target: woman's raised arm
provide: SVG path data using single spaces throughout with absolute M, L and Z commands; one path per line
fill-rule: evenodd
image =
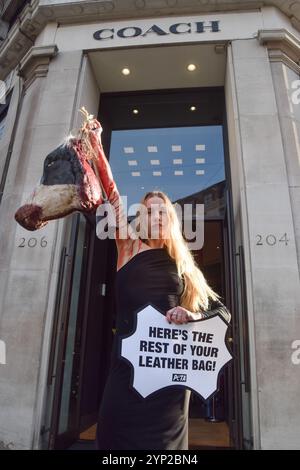
M 136 238 L 135 233 L 129 223 L 128 225 L 127 215 L 124 210 L 124 206 L 115 181 L 114 180 L 110 165 L 105 155 L 102 144 L 101 137 L 102 128 L 99 122 L 95 119 L 93 119 L 90 124 L 89 139 L 95 153 L 95 159 L 94 159 L 102 186 L 108 200 L 114 209 L 114 213 L 116 226 L 116 240 L 118 251 L 123 250 L 130 251 L 132 248 L 132 243 Z

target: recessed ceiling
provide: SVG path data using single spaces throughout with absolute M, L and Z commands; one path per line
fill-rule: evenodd
M 97 51 L 88 54 L 101 92 L 118 92 L 125 91 L 199 87 L 224 86 L 226 61 L 226 50 L 219 47 L 216 53 L 215 43 L 205 45 L 181 45 L 162 47 L 135 48 Z M 192 72 L 187 70 L 187 66 L 192 63 L 196 65 L 196 70 Z M 130 69 L 130 75 L 123 75 L 121 70 L 126 67 Z

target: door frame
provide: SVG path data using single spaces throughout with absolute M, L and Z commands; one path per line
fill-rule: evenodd
M 240 332 L 238 293 L 240 286 L 238 282 L 235 247 L 235 238 L 231 183 L 230 161 L 227 122 L 224 87 L 209 87 L 205 88 L 195 88 L 165 90 L 152 90 L 140 92 L 134 92 L 106 93 L 102 94 L 100 100 L 99 119 L 105 130 L 103 134 L 103 146 L 109 159 L 109 154 L 112 130 L 126 130 L 144 128 L 178 127 L 206 125 L 222 125 L 223 133 L 224 160 L 226 177 L 225 192 L 225 212 L 224 217 L 207 219 L 205 220 L 222 220 L 223 230 L 223 242 L 224 272 L 229 274 L 229 278 L 225 277 L 225 294 L 226 304 L 232 315 L 231 324 L 229 328 L 229 338 L 233 356 L 233 360 L 228 367 L 228 381 L 233 382 L 231 387 L 234 396 L 233 403 L 229 399 L 228 419 L 229 421 L 231 446 L 236 449 L 243 449 L 243 414 L 241 392 L 242 381 L 241 374 L 241 362 L 239 332 Z M 150 125 L 146 118 L 137 122 L 131 116 L 124 126 L 122 119 L 122 114 L 117 114 L 115 123 L 112 110 L 119 99 L 122 106 L 132 106 L 152 103 L 153 94 L 163 103 L 167 96 L 171 98 L 176 95 L 189 96 L 191 100 L 197 93 L 204 94 L 209 99 L 215 95 L 221 101 L 219 111 L 216 107 L 216 102 L 212 99 L 213 106 L 210 114 L 207 119 L 196 123 L 193 119 L 188 123 L 177 122 L 173 120 L 172 125 L 167 124 L 167 119 L 165 125 Z M 160 115 L 160 123 L 164 116 Z M 248 359 L 243 358 L 247 364 Z
M 48 390 L 53 387 L 53 399 L 51 407 L 51 417 L 49 430 L 44 430 L 44 434 L 49 431 L 48 449 L 66 449 L 78 440 L 80 432 L 85 429 L 85 423 L 82 423 L 82 409 L 83 383 L 88 337 L 88 324 L 90 319 L 91 281 L 94 264 L 98 262 L 94 257 L 96 232 L 95 227 L 95 218 L 87 216 L 86 221 L 84 243 L 84 254 L 82 259 L 80 289 L 76 321 L 76 329 L 73 354 L 76 360 L 72 365 L 71 391 L 75 393 L 70 396 L 68 431 L 62 434 L 58 434 L 63 383 L 64 365 L 64 357 L 67 341 L 68 322 L 72 288 L 79 220 L 80 214 L 76 214 L 71 221 L 70 236 L 67 244 L 68 248 L 64 247 L 62 251 L 60 273 L 58 282 L 56 306 L 52 334 L 50 359 L 48 373 Z M 103 318 L 102 313 L 110 309 L 109 303 L 112 295 L 107 295 L 108 287 L 106 281 L 108 274 L 108 270 L 110 251 L 107 247 L 106 241 L 100 241 L 106 245 L 101 251 L 105 254 L 101 257 L 100 272 L 101 281 L 97 288 L 106 290 L 101 295 L 101 301 L 97 308 L 99 315 Z M 104 348 L 110 351 L 111 341 L 104 335 Z M 98 411 L 97 407 L 91 418 L 96 418 Z M 103 382 L 107 373 L 104 367 L 103 372 Z M 100 380 L 96 386 L 101 388 Z M 94 371 L 96 376 L 99 371 Z M 108 318 L 106 322 L 112 320 Z
M 108 157 L 110 148 L 111 134 L 112 130 L 131 129 L 150 127 L 180 127 L 196 125 L 200 123 L 180 123 L 169 125 L 150 126 L 140 121 L 138 126 L 132 127 L 133 120 L 126 126 L 119 121 L 114 124 L 112 114 L 107 112 L 110 108 L 110 101 L 121 99 L 123 103 L 130 104 L 133 98 L 141 103 L 145 101 L 149 103 L 154 95 L 163 102 L 167 94 L 171 99 L 176 93 L 185 96 L 194 96 L 198 93 L 212 95 L 216 93 L 221 102 L 219 111 L 213 109 L 206 125 L 222 125 L 226 180 L 226 206 L 225 219 L 223 219 L 224 265 L 225 272 L 230 273 L 230 279 L 225 279 L 226 297 L 226 303 L 232 314 L 232 325 L 233 351 L 235 364 L 231 373 L 234 393 L 234 406 L 229 410 L 232 417 L 231 430 L 232 443 L 237 450 L 243 448 L 242 411 L 240 392 L 241 383 L 240 368 L 239 333 L 239 322 L 237 292 L 238 286 L 237 281 L 235 257 L 235 245 L 233 221 L 230 169 L 224 91 L 223 87 L 216 88 L 184 89 L 167 91 L 163 90 L 129 93 L 130 92 L 101 94 L 99 114 L 99 119 L 105 130 L 103 134 L 103 146 Z M 81 381 L 84 367 L 84 350 L 86 342 L 87 318 L 90 291 L 91 259 L 92 247 L 87 250 L 84 262 L 85 283 L 81 281 L 80 304 L 77 321 L 81 322 L 82 327 L 78 368 L 79 382 L 78 399 L 74 411 L 76 417 L 74 421 L 75 425 L 71 432 L 64 436 L 57 436 L 62 386 L 63 369 L 62 364 L 66 341 L 68 313 L 70 302 L 78 226 L 78 214 L 72 218 L 71 234 L 69 238 L 68 249 L 64 248 L 62 252 L 61 271 L 59 280 L 57 301 L 52 339 L 48 384 L 53 386 L 53 378 L 57 377 L 54 386 L 54 395 L 50 429 L 49 448 L 65 448 L 78 438 L 80 423 L 80 403 L 82 387 Z M 93 216 L 87 224 L 87 230 L 93 230 Z M 54 371 L 56 355 L 56 370 Z M 59 339 L 57 336 L 59 330 Z
M 225 278 L 226 303 L 232 315 L 228 339 L 230 343 L 233 360 L 228 364 L 227 369 L 228 379 L 231 383 L 231 388 L 234 396 L 233 400 L 228 400 L 229 407 L 228 412 L 230 423 L 230 439 L 232 447 L 236 449 L 243 449 L 242 432 L 242 406 L 240 390 L 241 383 L 240 366 L 239 331 L 239 321 L 237 307 L 237 291 L 236 272 L 234 246 L 232 238 L 232 230 L 230 214 L 230 197 L 228 191 L 226 191 L 226 212 L 223 221 L 224 259 L 225 272 L 229 274 L 229 278 Z
M 78 213 L 72 216 L 70 224 L 70 235 L 67 245 L 62 248 L 60 274 L 58 281 L 56 304 L 52 334 L 47 384 L 49 389 L 53 386 L 53 400 L 51 406 L 51 416 L 49 434 L 48 449 L 64 449 L 68 447 L 77 439 L 78 431 L 78 410 L 79 404 L 78 395 L 78 391 L 80 379 L 79 372 L 81 353 L 82 351 L 80 338 L 78 338 L 78 326 L 83 318 L 84 294 L 84 283 L 82 281 L 86 274 L 87 264 L 87 224 L 85 230 L 83 252 L 80 276 L 80 288 L 76 319 L 76 329 L 73 354 L 71 386 L 72 392 L 70 396 L 70 402 L 68 418 L 68 429 L 66 433 L 58 434 L 64 371 L 70 309 L 75 261 L 79 228 L 80 214 Z

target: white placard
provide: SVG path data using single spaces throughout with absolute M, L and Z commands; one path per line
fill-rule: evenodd
M 227 326 L 226 322 L 218 315 L 181 325 L 169 324 L 163 314 L 150 304 L 136 313 L 136 328 L 133 334 L 122 338 L 121 351 L 121 356 L 133 366 L 133 380 L 132 384 L 136 391 L 144 398 L 156 391 L 169 386 L 179 385 L 193 390 L 206 400 L 218 390 L 218 376 L 220 371 L 232 358 L 225 341 Z

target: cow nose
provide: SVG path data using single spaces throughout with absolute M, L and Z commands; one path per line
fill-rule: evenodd
M 45 225 L 48 222 L 42 222 L 42 208 L 36 205 L 32 204 L 25 204 L 18 209 L 15 214 L 15 220 L 24 228 L 28 230 L 33 231 L 38 229 Z

